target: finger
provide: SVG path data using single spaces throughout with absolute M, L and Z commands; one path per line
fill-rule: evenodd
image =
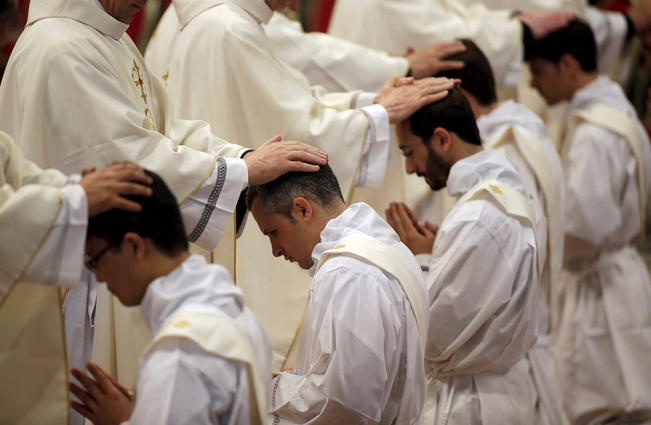
M 84 389 L 89 390 L 94 386 L 94 383 L 91 378 L 88 377 L 85 372 L 75 368 L 71 369 L 71 373 L 84 388 Z
M 412 46 L 407 46 L 406 49 L 405 56 L 412 54 L 416 51 L 415 50 Z
M 145 170 L 141 167 L 134 164 L 127 164 L 128 166 L 123 168 L 119 170 L 116 174 L 117 179 L 123 181 L 128 181 L 140 183 L 150 185 L 153 183 L 153 179 L 145 173 Z
M 415 80 L 414 79 L 413 77 L 401 77 L 394 81 L 394 87 L 400 87 L 408 85 L 413 84 Z
M 455 61 L 443 60 L 445 61 L 441 61 L 438 65 L 438 72 L 463 69 L 465 67 L 465 63 L 461 61 Z
M 439 228 L 440 227 L 428 221 L 425 221 L 424 225 L 426 229 L 436 234 L 438 232 Z
M 93 422 L 94 422 L 94 412 L 93 412 L 87 407 L 81 404 L 71 400 L 70 404 L 73 410 L 77 411 L 78 413 L 87 418 Z
M 419 225 L 419 220 L 415 213 L 405 204 L 401 202 L 401 207 L 414 224 L 415 225 Z
M 400 222 L 400 226 L 404 229 L 406 233 L 410 235 L 414 235 L 418 233 L 416 229 L 411 220 L 401 207 L 398 204 L 397 209 L 397 217 Z
M 152 195 L 152 191 L 151 187 L 140 184 L 135 183 L 123 182 L 119 182 L 112 185 L 112 189 L 118 194 L 122 196 L 143 196 L 147 197 Z
M 289 151 L 302 151 L 327 158 L 328 154 L 320 149 L 311 145 L 300 142 L 294 141 L 288 141 L 283 143 L 282 147 Z
M 454 41 L 444 45 L 439 49 L 439 54 L 440 52 L 439 58 L 445 58 L 449 56 L 454 55 L 466 51 L 466 46 L 462 42 L 458 41 Z
M 97 402 L 90 393 L 85 391 L 73 383 L 69 383 L 69 388 L 70 392 L 76 396 L 80 401 L 90 409 L 94 411 L 97 406 Z
M 117 209 L 126 211 L 131 212 L 140 212 L 142 208 L 141 204 L 121 197 L 114 197 L 109 200 L 106 205 L 108 208 L 106 211 L 109 209 Z
M 114 387 L 104 374 L 101 373 L 98 365 L 94 363 L 88 363 L 87 367 L 90 372 L 94 378 L 100 388 L 104 394 L 108 394 L 114 390 Z
M 125 395 L 125 396 L 129 398 L 133 397 L 134 393 L 131 389 L 126 387 L 121 384 L 99 366 L 97 366 L 97 371 L 100 373 Z
M 277 135 L 267 140 L 264 144 L 268 144 L 277 143 L 281 141 L 281 136 L 279 135 Z
M 287 168 L 286 172 L 316 172 L 320 170 L 320 166 L 302 162 L 294 161 L 289 163 L 289 165 L 285 168 Z
M 418 109 L 423 106 L 440 101 L 441 100 L 448 96 L 449 92 L 447 90 L 441 92 L 425 96 L 423 96 L 420 100 L 420 106 Z
M 286 153 L 286 159 L 293 161 L 303 162 L 318 165 L 323 165 L 327 164 L 327 159 L 319 155 L 316 155 L 309 152 L 303 151 L 295 151 Z
M 396 214 L 396 210 L 395 203 L 391 203 L 388 209 L 387 210 L 387 219 L 396 232 L 400 236 L 402 236 L 403 231 L 398 218 Z

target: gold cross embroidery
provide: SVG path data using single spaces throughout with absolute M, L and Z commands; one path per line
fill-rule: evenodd
M 168 83 L 169 73 L 169 68 L 161 77 L 164 82 L 166 87 L 167 87 Z
M 494 191 L 494 192 L 498 194 L 502 194 L 502 192 L 499 188 L 498 186 L 492 184 L 488 186 Z
M 141 96 L 140 96 L 144 101 L 146 105 L 147 103 L 147 96 L 146 92 L 144 88 L 144 84 L 140 74 L 140 69 L 135 60 L 133 62 L 133 66 L 131 75 L 134 83 L 136 87 L 140 87 L 141 92 Z
M 189 322 L 183 319 L 176 321 L 173 326 L 180 329 L 188 327 L 191 325 Z

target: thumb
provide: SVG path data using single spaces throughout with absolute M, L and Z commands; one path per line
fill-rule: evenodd
M 432 232 L 433 233 L 437 233 L 440 227 L 428 221 L 425 221 L 424 225 L 426 229 Z
M 280 135 L 276 135 L 265 142 L 266 144 L 273 143 L 281 142 L 282 139 Z

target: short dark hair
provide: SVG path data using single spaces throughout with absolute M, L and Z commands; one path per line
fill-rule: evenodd
M 325 207 L 332 205 L 336 201 L 344 201 L 338 181 L 330 166 L 327 164 L 320 167 L 318 172 L 290 172 L 271 182 L 261 185 L 250 185 L 247 194 L 247 204 L 250 209 L 253 202 L 257 197 L 261 199 L 265 212 L 281 214 L 293 221 L 291 214 L 293 200 L 297 197 L 303 197 Z
M 575 19 L 566 27 L 551 33 L 541 39 L 534 42 L 529 50 L 527 48 L 525 60 L 530 60 L 536 57 L 546 59 L 556 64 L 559 63 L 561 56 L 568 54 L 575 58 L 584 72 L 595 72 L 597 69 L 597 49 L 595 37 L 589 25 L 581 19 Z
M 479 47 L 472 41 L 468 39 L 459 39 L 466 47 L 465 51 L 446 57 L 445 60 L 451 60 L 460 61 L 465 64 L 464 68 L 457 70 L 451 70 L 440 72 L 437 76 L 455 79 L 460 79 L 462 88 L 467 91 L 483 106 L 487 106 L 497 102 L 496 84 L 494 74 L 488 59 Z
M 126 198 L 139 203 L 142 207 L 140 212 L 130 212 L 117 209 L 113 209 L 89 219 L 87 235 L 106 239 L 110 245 L 118 249 L 126 233 L 132 232 L 151 240 L 157 249 L 166 254 L 172 256 L 188 250 L 188 243 L 177 200 L 161 177 L 147 169 L 145 173 L 153 179 L 151 187 L 152 195 L 148 197 L 138 196 L 130 196 Z
M 425 106 L 412 115 L 409 120 L 411 131 L 422 139 L 423 143 L 428 144 L 436 128 L 443 128 L 454 133 L 466 142 L 476 145 L 481 145 L 481 139 L 474 114 L 468 101 L 458 88 L 450 90 L 448 96 L 442 100 Z

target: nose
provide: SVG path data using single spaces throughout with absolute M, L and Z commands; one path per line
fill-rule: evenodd
M 409 159 L 405 159 L 405 165 L 407 174 L 413 174 L 416 172 L 416 168 L 413 165 Z
M 272 252 L 275 257 L 278 257 L 282 255 L 283 253 L 282 247 L 280 245 L 276 244 L 272 244 Z

